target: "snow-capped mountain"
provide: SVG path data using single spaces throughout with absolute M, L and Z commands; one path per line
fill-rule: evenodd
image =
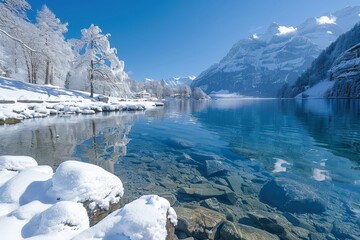
M 196 78 L 196 76 L 189 76 L 187 77 L 174 77 L 164 80 L 165 85 L 172 86 L 186 85 L 190 86 Z M 158 81 L 149 78 L 145 78 L 144 81 L 147 82 Z
M 285 84 L 279 92 L 279 97 L 298 97 L 302 98 L 313 97 L 360 97 L 360 83 L 358 80 L 360 76 L 359 70 L 360 66 L 360 23 L 358 23 L 350 30 L 342 35 L 328 47 L 314 60 L 309 68 L 297 79 L 295 83 L 291 85 Z
M 285 26 L 280 24 L 272 23 L 264 34 L 255 34 L 247 39 L 243 39 L 234 45 L 226 56 L 218 63 L 214 65 L 199 75 L 192 85 L 194 87 L 200 87 L 208 93 L 215 91 L 226 90 L 248 96 L 265 97 L 272 97 L 276 96 L 279 89 L 285 83 L 291 84 L 306 70 L 322 51 L 334 41 L 343 33 L 347 31 L 360 20 L 360 7 L 349 7 L 334 13 L 308 19 L 303 23 L 298 26 Z

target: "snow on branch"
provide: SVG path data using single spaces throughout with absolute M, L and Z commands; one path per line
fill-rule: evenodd
M 6 30 L 0 29 L 0 33 L 1 32 L 11 39 L 19 43 L 27 49 L 32 52 L 40 53 L 39 51 L 35 50 L 34 49 L 30 47 L 21 40 L 15 37 L 14 37 L 5 31 Z

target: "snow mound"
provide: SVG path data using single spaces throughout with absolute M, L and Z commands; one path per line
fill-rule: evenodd
M 24 170 L 5 183 L 0 189 L 0 203 L 17 203 L 21 205 L 36 199 L 29 199 L 33 197 L 42 199 L 45 197 L 44 190 L 46 190 L 46 182 L 51 178 L 53 174 L 52 169 L 48 166 L 37 166 Z
M 55 172 L 48 166 L 38 166 L 35 160 L 31 158 L 10 156 L 1 156 L 2 166 L 16 166 L 10 169 L 21 169 L 21 171 L 9 171 L 7 167 L 3 167 L 0 171 L 0 239 L 42 239 L 87 239 L 124 239 L 137 240 L 141 239 L 156 240 L 166 239 L 168 232 L 174 233 L 172 226 L 177 225 L 177 216 L 167 199 L 154 195 L 145 196 L 128 204 L 124 208 L 117 210 L 91 228 L 89 228 L 90 223 L 88 207 L 95 209 L 99 207 L 106 209 L 110 204 L 118 202 L 123 195 L 124 190 L 120 179 L 112 174 L 95 165 L 74 161 L 67 161 L 62 163 Z
M 98 224 L 86 230 L 74 238 L 74 240 L 91 239 L 110 239 L 151 240 L 157 240 L 166 239 L 167 233 L 166 227 L 167 217 L 173 225 L 177 225 L 177 219 L 175 211 L 170 207 L 170 203 L 165 199 L 155 195 L 146 195 L 128 204 L 123 208 L 114 212 L 103 220 Z
M 15 171 L 19 171 L 23 170 L 27 168 L 34 167 L 38 165 L 36 161 L 36 160 L 31 157 L 27 156 L 13 156 L 3 155 L 5 156 L 0 156 L 0 171 L 6 169 L 4 170 Z
M 33 201 L 20 207 L 14 211 L 7 215 L 10 217 L 15 217 L 20 220 L 29 220 L 38 214 L 44 211 L 48 208 L 52 206 L 51 204 L 44 204 L 39 201 L 35 200 L 36 201 Z
M 114 175 L 99 167 L 91 164 L 75 161 L 66 161 L 59 165 L 52 179 L 52 187 L 48 193 L 63 201 L 85 202 L 89 201 L 90 203 L 89 207 L 92 209 L 98 206 L 103 209 L 109 209 L 110 204 L 119 202 L 120 199 L 123 195 L 124 191 L 122 183 L 120 179 Z
M 71 202 L 67 201 L 63 201 L 57 203 L 43 212 L 37 217 L 38 225 L 34 235 L 49 234 L 49 233 L 65 231 L 81 231 L 87 229 L 89 226 L 89 221 L 86 210 L 80 203 Z

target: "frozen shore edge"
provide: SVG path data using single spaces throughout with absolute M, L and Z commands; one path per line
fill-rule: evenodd
M 31 84 L 16 80 L 0 77 L 0 125 L 7 124 L 14 124 L 26 119 L 47 117 L 51 115 L 60 115 L 60 116 L 77 114 L 90 115 L 100 112 L 129 111 L 141 111 L 165 105 L 155 98 L 140 99 L 122 98 L 102 96 L 97 94 L 92 98 L 88 92 L 77 91 L 48 85 L 39 85 Z

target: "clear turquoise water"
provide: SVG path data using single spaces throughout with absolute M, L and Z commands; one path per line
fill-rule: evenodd
M 350 224 L 355 235 L 360 231 L 360 100 L 279 100 L 275 99 L 261 100 L 225 100 L 199 102 L 193 101 L 168 101 L 165 107 L 143 113 L 106 113 L 93 116 L 77 116 L 30 120 L 14 126 L 0 127 L 0 154 L 12 154 L 31 155 L 43 164 L 49 164 L 55 168 L 64 160 L 72 158 L 97 164 L 119 176 L 125 185 L 125 195 L 128 201 L 145 194 L 172 194 L 177 197 L 177 205 L 183 205 L 195 199 L 184 198 L 178 194 L 179 189 L 203 178 L 210 182 L 221 183 L 221 177 L 207 178 L 201 164 L 204 160 L 214 158 L 221 159 L 229 169 L 228 175 L 241 175 L 250 182 L 254 177 L 259 179 L 253 184 L 261 188 L 265 181 L 279 177 L 294 179 L 300 183 L 311 187 L 327 204 L 327 210 L 324 215 L 304 218 L 319 221 L 324 218 L 331 223 L 335 218 L 345 224 Z M 179 161 L 185 154 L 196 160 L 196 164 L 186 163 Z M 241 205 L 231 206 L 235 212 Z

